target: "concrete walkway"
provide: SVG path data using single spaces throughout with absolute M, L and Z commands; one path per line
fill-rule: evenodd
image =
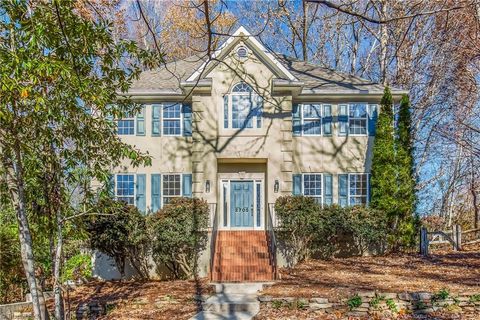
M 258 299 L 258 291 L 262 290 L 264 284 L 260 283 L 243 283 L 239 284 L 231 283 L 220 283 L 215 284 L 216 294 L 208 298 L 202 305 L 203 311 L 197 314 L 189 320 L 247 320 L 251 319 L 259 312 L 260 306 Z

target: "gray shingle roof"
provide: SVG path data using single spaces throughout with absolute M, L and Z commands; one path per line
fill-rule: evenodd
M 277 60 L 285 66 L 299 81 L 304 83 L 303 92 L 317 93 L 328 92 L 337 92 L 341 93 L 356 92 L 379 92 L 383 91 L 383 85 L 351 75 L 326 68 L 320 66 L 312 63 L 302 61 L 283 55 L 275 54 Z M 192 56 L 185 59 L 167 63 L 165 66 L 155 70 L 150 70 L 142 72 L 138 80 L 134 82 L 131 88 L 131 92 L 153 90 L 164 92 L 181 93 L 180 83 L 188 78 L 194 71 L 200 67 L 205 60 L 205 56 Z M 404 91 L 392 88 L 392 93 Z

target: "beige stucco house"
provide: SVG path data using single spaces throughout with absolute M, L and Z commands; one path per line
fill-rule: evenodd
M 170 63 L 157 70 L 143 72 L 129 92 L 136 100 L 144 104 L 144 110 L 134 118 L 118 120 L 118 132 L 123 140 L 150 154 L 153 158 L 151 167 L 135 168 L 125 165 L 115 171 L 115 193 L 117 197 L 135 205 L 145 212 L 156 211 L 173 197 L 191 196 L 206 199 L 211 207 L 212 253 L 204 255 L 201 269 L 217 281 L 267 280 L 273 278 L 276 265 L 282 263 L 282 258 L 273 252 L 271 228 L 275 220 L 273 205 L 278 196 L 294 193 L 315 197 L 319 203 L 347 205 L 368 203 L 371 154 L 379 102 L 384 90 L 383 86 L 357 77 L 327 69 L 271 52 L 241 26 L 220 48 L 208 62 L 202 55 Z M 392 93 L 397 101 L 404 92 L 393 89 Z

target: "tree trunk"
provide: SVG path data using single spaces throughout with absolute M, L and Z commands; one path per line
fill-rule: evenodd
M 19 150 L 14 150 L 15 154 L 15 159 L 12 164 L 8 164 L 4 166 L 10 169 L 9 172 L 11 183 L 9 183 L 9 191 L 16 213 L 19 231 L 19 238 L 21 246 L 21 256 L 24 269 L 31 296 L 33 313 L 34 319 L 39 320 L 44 320 L 48 319 L 48 312 L 46 308 L 43 293 L 38 283 L 38 280 L 35 274 L 35 261 L 33 251 L 33 245 L 26 209 L 26 202 L 24 186 L 24 180 L 23 167 L 21 155 Z
M 474 158 L 472 154 L 470 159 L 471 165 L 470 173 L 471 175 L 470 187 L 470 191 L 472 195 L 472 203 L 474 211 L 474 228 L 478 228 L 479 221 L 480 217 L 480 211 L 479 209 L 477 191 L 475 185 L 475 168 L 473 162 L 474 162 Z
M 387 67 L 387 56 L 388 34 L 387 24 L 381 24 L 380 29 L 380 72 L 381 82 L 383 85 L 387 85 L 386 71 Z M 386 20 L 387 10 L 387 1 L 382 1 L 381 10 L 381 18 Z
M 56 239 L 57 237 L 56 246 L 54 264 L 54 289 L 55 311 L 55 316 L 56 320 L 61 320 L 65 319 L 64 312 L 63 298 L 61 284 L 62 255 L 63 251 L 63 237 L 62 230 L 63 224 L 61 215 L 59 210 L 56 210 L 56 214 L 57 230 Z

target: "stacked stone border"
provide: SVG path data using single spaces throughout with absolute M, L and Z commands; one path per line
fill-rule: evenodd
M 311 298 L 259 296 L 259 300 L 263 306 L 268 305 L 275 309 L 284 308 L 309 310 L 328 313 L 345 313 L 349 316 L 356 317 L 363 317 L 384 314 L 396 315 L 401 314 L 429 314 L 439 311 L 446 311 L 454 313 L 480 313 L 480 293 L 451 293 L 447 290 L 443 289 L 435 293 L 421 292 L 405 292 L 401 293 L 379 292 L 372 291 L 364 292 L 359 292 L 345 299 L 339 301 L 335 301 L 320 297 Z

